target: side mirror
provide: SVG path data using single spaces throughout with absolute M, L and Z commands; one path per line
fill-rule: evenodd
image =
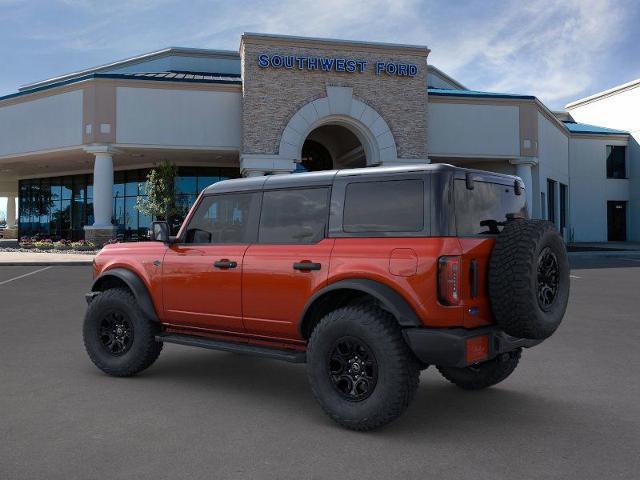
M 169 224 L 165 221 L 153 221 L 150 231 L 150 241 L 157 241 L 165 243 L 169 243 L 170 238 L 169 233 Z

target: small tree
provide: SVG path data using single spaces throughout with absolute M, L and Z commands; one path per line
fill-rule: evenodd
M 176 195 L 174 178 L 177 176 L 177 167 L 166 159 L 156 167 L 151 170 L 147 176 L 147 183 L 144 189 L 147 197 L 137 197 L 136 209 L 143 214 L 157 218 L 161 220 L 165 220 L 171 224 L 172 220 L 180 214 L 180 210 L 176 204 Z

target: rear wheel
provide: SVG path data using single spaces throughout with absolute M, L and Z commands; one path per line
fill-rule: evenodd
M 346 428 L 362 431 L 374 429 L 394 420 L 406 409 L 416 392 L 419 380 L 419 366 L 403 339 L 395 319 L 388 313 L 372 305 L 361 304 L 337 309 L 322 318 L 312 333 L 307 349 L 307 370 L 313 394 L 325 412 L 335 421 Z
M 445 367 L 437 367 L 438 371 L 448 380 L 459 387 L 468 390 L 476 390 L 486 388 L 494 385 L 503 381 L 514 371 L 518 364 L 521 356 L 521 348 L 511 352 L 505 353 L 489 361 L 463 368 Z
M 133 375 L 149 367 L 158 357 L 162 348 L 162 343 L 155 340 L 155 336 L 159 329 L 157 324 L 147 319 L 138 306 L 136 300 L 129 290 L 119 288 L 107 290 L 95 297 L 89 305 L 85 317 L 83 329 L 84 342 L 87 353 L 94 364 L 105 373 L 115 376 L 128 376 Z

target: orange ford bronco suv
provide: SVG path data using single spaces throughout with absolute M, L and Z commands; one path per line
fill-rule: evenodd
M 97 255 L 83 331 L 86 349 L 94 364 L 109 375 L 128 376 L 146 369 L 157 359 L 164 343 L 175 343 L 306 364 L 312 392 L 326 413 L 342 426 L 357 430 L 374 429 L 400 416 L 417 390 L 420 370 L 433 364 L 446 379 L 465 389 L 481 389 L 501 382 L 515 370 L 523 348 L 533 347 L 555 332 L 565 312 L 569 294 L 569 270 L 565 245 L 551 222 L 527 219 L 524 185 L 517 177 L 440 165 L 372 168 L 229 180 L 210 185 L 198 198 L 176 237 L 170 236 L 166 222 L 153 222 L 151 242 L 110 244 Z

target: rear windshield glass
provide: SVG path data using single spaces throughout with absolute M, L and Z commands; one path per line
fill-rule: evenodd
M 521 217 L 528 217 L 524 190 L 521 195 L 516 195 L 512 186 L 474 181 L 472 190 L 467 189 L 465 180 L 455 180 L 455 205 L 457 236 L 485 235 L 499 233 L 509 214 Z

